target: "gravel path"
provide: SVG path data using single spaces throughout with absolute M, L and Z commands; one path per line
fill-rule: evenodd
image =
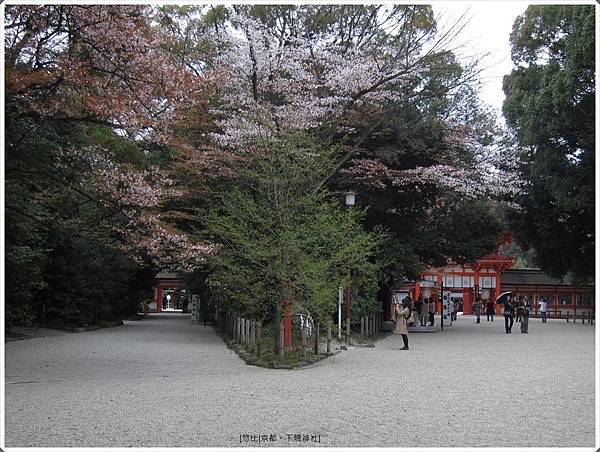
M 401 337 L 388 336 L 371 348 L 353 347 L 303 370 L 271 370 L 246 365 L 208 328 L 190 324 L 188 316 L 165 314 L 103 330 L 6 343 L 5 440 L 6 447 L 231 447 L 248 446 L 403 447 L 593 447 L 595 435 L 594 326 L 567 323 L 563 320 L 549 320 L 546 325 L 532 318 L 528 335 L 520 334 L 516 323 L 511 335 L 504 334 L 502 318 L 476 325 L 470 316 L 459 317 L 453 326 L 432 334 L 410 334 L 410 352 L 399 351 Z M 244 435 L 258 435 L 259 443 Z

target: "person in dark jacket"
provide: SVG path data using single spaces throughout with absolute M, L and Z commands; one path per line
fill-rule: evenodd
M 424 301 L 422 297 L 420 297 L 415 301 L 414 306 L 414 310 L 416 313 L 416 318 L 418 319 L 420 326 L 424 326 L 424 320 L 421 315 L 423 307 Z M 415 325 L 416 327 L 416 322 Z
M 481 302 L 480 298 L 477 298 L 474 303 L 473 306 L 474 315 L 476 316 L 476 323 L 480 323 L 481 306 Z
M 514 321 L 514 317 L 515 309 L 514 305 L 513 298 L 509 296 L 504 303 L 504 308 L 503 313 L 505 320 L 505 326 L 506 334 L 510 334 Z
M 492 301 L 490 300 L 489 299 L 486 305 L 486 309 L 487 321 L 490 321 L 490 317 L 492 322 L 494 319 L 494 305 Z
M 515 320 L 516 322 L 520 322 L 521 320 L 521 311 L 522 309 L 525 305 L 524 298 L 523 296 L 519 296 L 518 300 L 519 300 L 516 306 L 516 316 Z

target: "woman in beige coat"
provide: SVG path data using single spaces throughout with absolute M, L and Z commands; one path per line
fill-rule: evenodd
M 396 304 L 395 307 L 395 321 L 396 323 L 394 331 L 394 335 L 401 335 L 403 340 L 404 346 L 399 350 L 409 350 L 408 343 L 408 320 L 411 314 L 408 304 L 403 301 L 402 305 Z

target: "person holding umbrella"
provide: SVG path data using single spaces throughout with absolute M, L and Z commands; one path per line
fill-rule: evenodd
M 487 303 L 486 307 L 487 307 L 486 311 L 488 318 L 488 322 L 491 315 L 491 319 L 493 322 L 493 318 L 495 311 L 495 304 L 499 304 L 503 304 L 513 296 L 512 291 L 502 292 L 495 300 L 495 303 L 490 299 Z
M 503 314 L 505 318 L 505 326 L 506 334 L 510 334 L 514 321 L 515 307 L 512 300 L 512 295 L 509 295 L 504 302 L 504 309 Z

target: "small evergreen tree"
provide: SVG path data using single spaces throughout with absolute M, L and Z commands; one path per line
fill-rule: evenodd
M 352 277 L 354 291 L 365 299 L 374 300 L 377 287 L 378 265 L 374 260 L 384 235 L 379 228 L 367 233 L 358 222 L 364 211 L 355 208 L 343 210 L 338 199 L 330 198 L 324 190 L 314 190 L 319 180 L 332 165 L 335 150 L 311 141 L 307 134 L 293 133 L 280 140 L 263 143 L 263 152 L 255 152 L 238 171 L 239 177 L 232 188 L 220 194 L 221 206 L 209 212 L 206 222 L 211 239 L 221 244 L 221 248 L 211 260 L 214 270 L 207 281 L 213 292 L 223 297 L 223 307 L 262 321 L 273 321 L 278 329 L 283 301 L 292 297 L 308 311 L 316 321 L 328 322 L 336 309 L 338 287 L 347 285 Z

